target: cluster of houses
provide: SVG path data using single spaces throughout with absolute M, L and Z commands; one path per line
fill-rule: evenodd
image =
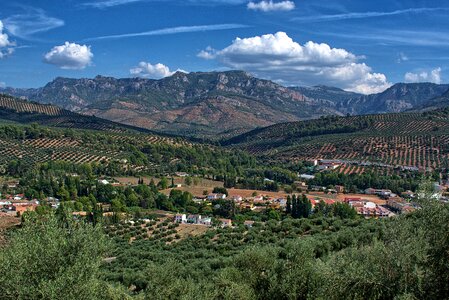
M 35 211 L 37 206 L 41 203 L 37 199 L 30 200 L 25 198 L 24 194 L 16 194 L 14 195 L 6 195 L 0 199 L 0 211 L 11 215 L 18 216 L 22 215 L 25 211 Z M 52 208 L 56 209 L 59 205 L 59 199 L 53 197 L 49 197 L 45 199 L 47 204 L 51 206 Z
M 34 201 L 30 201 L 26 200 L 23 194 L 17 194 L 15 195 L 7 195 L 0 200 L 0 211 L 6 213 L 17 215 L 22 215 L 24 212 L 29 211 L 34 211 L 39 204 L 39 201 L 35 200 Z
M 286 208 L 287 202 L 286 198 L 278 197 L 255 196 L 244 199 L 240 196 L 235 196 L 231 198 L 241 209 L 246 210 L 262 210 L 268 208 L 280 210 L 284 210 Z
M 396 215 L 392 211 L 371 201 L 358 198 L 345 198 L 345 202 L 355 209 L 358 214 L 366 218 L 381 218 L 390 217 Z
M 188 214 L 190 215 L 182 214 L 176 214 L 174 218 L 174 222 L 176 223 L 187 224 L 191 224 L 208 226 L 212 226 L 212 218 L 207 216 L 203 216 L 198 214 Z M 232 227 L 232 220 L 230 219 L 218 219 L 219 222 L 219 226 L 224 227 Z
M 379 205 L 370 200 L 364 199 L 361 197 L 347 197 L 343 200 L 354 208 L 359 215 L 368 218 L 381 218 L 393 216 L 395 212 L 406 213 L 416 209 L 415 205 L 394 194 L 391 190 L 385 189 L 379 189 L 369 188 L 365 190 L 365 195 L 375 195 L 387 200 L 386 206 Z M 208 200 L 227 199 L 236 203 L 241 209 L 256 210 L 262 210 L 268 207 L 274 209 L 285 210 L 287 202 L 285 198 L 281 198 L 257 196 L 246 198 L 239 196 L 227 197 L 223 194 L 209 194 L 206 199 Z M 312 205 L 312 210 L 318 203 L 323 202 L 329 205 L 334 204 L 337 200 L 319 197 L 315 197 L 310 194 L 308 197 Z M 184 219 L 179 215 L 176 220 L 177 222 L 199 224 L 205 225 L 204 220 L 198 218 L 194 215 L 188 216 Z M 336 185 L 333 190 L 333 193 L 344 193 L 344 186 Z M 415 195 L 410 191 L 403 193 L 409 198 Z M 210 221 L 206 217 L 206 224 Z
M 365 194 L 370 195 L 376 195 L 386 200 L 386 205 L 389 209 L 399 213 L 409 213 L 420 207 L 411 201 L 416 197 L 415 193 L 409 190 L 401 193 L 401 197 L 397 195 L 390 190 L 386 189 L 379 189 L 369 188 L 365 190 Z
M 286 199 L 281 197 L 270 197 L 259 195 L 260 196 L 245 197 L 245 198 L 239 195 L 231 196 L 229 197 L 224 194 L 218 193 L 211 193 L 204 197 L 197 197 L 193 199 L 194 202 L 199 203 L 206 201 L 222 200 L 226 200 L 233 201 L 240 209 L 245 210 L 262 210 L 267 207 L 275 209 L 285 209 L 286 205 Z
M 406 213 L 411 212 L 418 208 L 419 207 L 415 204 L 411 202 L 409 202 L 404 199 L 400 197 L 392 197 L 387 200 L 387 206 L 396 211 L 402 213 Z

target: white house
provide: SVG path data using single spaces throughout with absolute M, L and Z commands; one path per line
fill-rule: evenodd
M 186 223 L 187 221 L 186 214 L 176 214 L 175 217 L 174 222 L 177 223 Z
M 201 219 L 200 223 L 203 225 L 205 225 L 210 226 L 212 223 L 212 219 L 210 217 L 206 217 L 202 219 Z
M 187 218 L 187 223 L 200 224 L 200 223 L 202 219 L 201 215 L 197 215 L 195 214 L 193 215 L 188 215 Z

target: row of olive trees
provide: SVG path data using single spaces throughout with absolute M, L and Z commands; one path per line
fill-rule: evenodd
M 233 245 L 241 245 L 236 248 L 229 244 L 213 244 L 221 239 L 210 235 L 211 240 L 198 238 L 171 246 L 154 244 L 154 248 L 146 248 L 147 242 L 125 245 L 119 251 L 126 251 L 130 265 L 113 264 L 117 269 L 120 279 L 130 291 L 124 293 L 125 287 L 114 287 L 102 281 L 101 264 L 107 253 L 108 245 L 100 229 L 81 222 L 76 222 L 62 214 L 60 219 L 48 215 L 43 219 L 27 221 L 22 228 L 13 233 L 8 246 L 0 252 L 0 266 L 2 299 L 126 299 L 128 293 L 138 290 L 132 296 L 138 299 L 379 299 L 447 299 L 449 295 L 449 206 L 440 202 L 428 200 L 421 209 L 411 214 L 384 221 L 380 227 L 364 227 L 352 221 L 346 223 L 356 225 L 353 231 L 344 231 L 345 236 L 331 230 L 337 223 L 329 224 L 327 232 L 314 236 L 310 230 L 307 236 L 285 240 L 281 237 L 294 229 L 286 225 L 273 222 L 262 227 L 264 231 L 272 235 L 278 231 L 280 235 L 274 242 L 254 243 L 247 247 L 240 241 L 245 234 L 222 232 Z M 343 239 L 352 239 L 346 233 L 357 234 L 357 241 L 324 253 L 320 250 L 331 240 L 345 244 Z M 373 229 L 378 230 L 377 238 L 362 241 Z M 125 272 L 131 265 L 140 270 L 136 274 Z M 138 261 L 140 256 L 150 259 Z M 302 220 L 290 220 L 299 224 Z M 326 219 L 316 220 L 323 224 Z
M 449 206 L 441 204 L 433 204 L 409 216 L 403 216 L 385 223 L 382 238 L 361 246 L 352 246 L 320 258 L 316 257 L 316 248 L 320 246 L 320 240 L 312 237 L 293 240 L 282 247 L 275 245 L 255 245 L 236 255 L 227 266 L 214 273 L 205 272 L 204 277 L 190 271 L 193 266 L 183 261 L 171 259 L 161 263 L 151 263 L 140 276 L 147 281 L 146 288 L 139 296 L 146 299 L 314 299 L 449 299 Z

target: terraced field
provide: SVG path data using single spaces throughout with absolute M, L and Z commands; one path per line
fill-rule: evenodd
M 0 171 L 4 170 L 12 160 L 17 160 L 26 165 L 49 161 L 61 160 L 76 163 L 108 162 L 115 161 L 119 162 L 128 169 L 139 171 L 157 166 L 150 161 L 143 164 L 130 163 L 128 158 L 133 156 L 133 146 L 139 149 L 149 144 L 167 145 L 167 147 L 188 146 L 193 145 L 189 141 L 179 138 L 159 135 L 150 131 L 120 124 L 94 117 L 77 114 L 52 105 L 39 104 L 3 95 L 0 95 Z
M 139 131 L 148 133 L 152 133 L 150 131 L 130 126 L 120 124 L 91 116 L 82 115 L 51 105 L 41 104 L 27 101 L 0 94 L 0 119 L 13 122 L 17 122 L 22 124 L 31 123 L 36 123 L 40 125 L 77 129 L 86 129 L 111 132 L 116 133 L 121 133 L 133 131 Z
M 66 136 L 66 131 L 63 129 L 55 129 L 42 127 L 49 136 L 39 136 L 34 138 L 26 137 L 15 138 L 5 135 L 5 133 L 0 134 L 0 172 L 4 171 L 10 162 L 14 160 L 19 161 L 25 165 L 30 165 L 50 161 L 65 161 L 79 164 L 84 163 L 100 162 L 107 163 L 113 161 L 118 162 L 127 168 L 139 171 L 150 169 L 158 165 L 150 161 L 144 164 L 134 164 L 129 162 L 129 157 L 133 155 L 131 147 L 133 146 L 139 149 L 149 144 L 166 145 L 170 147 L 188 146 L 193 144 L 185 140 L 160 136 L 151 135 L 140 133 L 122 133 L 100 132 L 77 129 L 71 132 L 71 136 Z M 0 132 L 6 132 L 12 128 L 19 131 L 24 130 L 26 127 L 14 125 L 0 125 Z
M 413 167 L 424 171 L 432 169 L 448 168 L 449 150 L 449 110 L 442 110 L 437 112 L 392 114 L 348 117 L 334 117 L 327 119 L 280 124 L 253 131 L 225 142 L 226 145 L 245 149 L 254 154 L 270 160 L 285 161 L 297 161 L 317 159 L 334 159 L 343 160 L 346 164 L 339 171 L 345 173 L 361 173 L 365 172 L 364 162 L 371 162 L 384 166 L 380 168 L 390 168 L 389 173 L 393 173 L 395 168 Z
M 62 160 L 77 163 L 109 161 L 113 159 L 119 159 L 122 153 L 105 150 L 92 149 L 87 145 L 83 144 L 76 140 L 71 140 L 66 138 L 58 139 L 52 139 L 44 138 L 42 139 L 26 140 L 22 141 L 6 139 L 0 139 L 0 166 L 4 167 L 12 160 L 17 160 L 19 159 L 26 164 L 33 164 L 37 162 L 43 162 L 53 160 Z

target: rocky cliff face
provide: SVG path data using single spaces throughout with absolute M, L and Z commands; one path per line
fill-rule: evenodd
M 449 89 L 449 85 L 442 85 L 430 83 L 399 83 L 394 85 L 382 93 L 370 95 L 365 95 L 355 98 L 348 99 L 341 104 L 341 110 L 352 114 L 373 114 L 382 113 L 401 112 L 425 105 L 430 100 L 441 95 Z

